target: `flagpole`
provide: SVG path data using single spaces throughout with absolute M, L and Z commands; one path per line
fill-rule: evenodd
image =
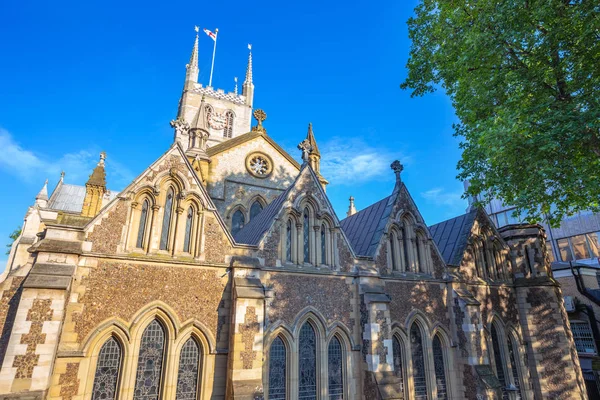
M 218 34 L 218 29 L 215 29 L 215 35 L 213 52 L 211 69 L 209 81 L 209 86 L 212 87 L 212 80 L 214 65 L 216 49 L 216 46 Z

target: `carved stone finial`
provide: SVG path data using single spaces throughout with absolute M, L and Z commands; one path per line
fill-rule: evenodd
M 354 200 L 355 200 L 353 196 L 350 196 L 349 201 L 350 202 L 348 211 L 347 212 L 347 217 L 354 215 L 357 211 L 355 207 Z
M 106 156 L 106 152 L 103 151 L 100 153 L 100 157 L 98 165 L 104 165 L 105 163 Z
M 65 171 L 61 171 L 60 178 L 60 182 L 63 182 L 64 180 L 65 175 Z
M 186 135 L 189 133 L 190 127 L 189 123 L 180 118 L 178 118 L 178 119 L 170 121 L 170 125 L 175 131 L 175 138 L 176 140 L 182 136 L 182 135 Z
M 400 175 L 404 168 L 400 161 L 396 160 L 392 162 L 391 167 L 391 168 L 394 172 L 396 176 L 396 181 L 397 183 L 401 182 L 401 178 Z
M 262 124 L 267 118 L 267 114 L 261 109 L 256 109 L 253 113 L 254 118 L 257 120 L 257 125 L 253 127 L 252 126 L 252 131 L 263 132 L 267 133 L 265 128 L 264 128 Z
M 309 162 L 309 157 L 311 153 L 313 150 L 312 146 L 309 140 L 307 138 L 297 145 L 298 149 L 302 151 L 302 159 L 304 163 Z

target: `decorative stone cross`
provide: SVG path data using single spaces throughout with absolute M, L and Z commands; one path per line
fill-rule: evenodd
M 313 149 L 308 139 L 304 139 L 300 144 L 297 145 L 298 149 L 302 151 L 302 159 L 305 163 L 309 161 L 309 155 L 312 153 Z
M 267 118 L 267 114 L 261 109 L 256 109 L 253 113 L 254 118 L 257 120 L 257 125 L 252 128 L 252 131 L 265 132 L 266 134 L 266 129 L 264 128 L 262 124 Z
M 400 175 L 404 168 L 400 161 L 396 160 L 392 162 L 391 167 L 391 168 L 394 172 L 396 176 L 396 180 L 397 182 L 401 182 L 401 178 Z

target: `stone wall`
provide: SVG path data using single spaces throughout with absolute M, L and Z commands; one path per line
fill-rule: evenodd
M 387 280 L 385 286 L 386 293 L 390 295 L 391 299 L 390 308 L 392 323 L 399 323 L 402 327 L 410 313 L 417 310 L 425 314 L 432 324 L 438 322 L 449 330 L 450 324 L 447 302 L 447 291 L 445 283 L 424 281 L 408 282 Z

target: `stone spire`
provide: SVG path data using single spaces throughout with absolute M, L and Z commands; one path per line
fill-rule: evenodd
M 253 103 L 254 86 L 253 82 L 252 61 L 252 45 L 248 44 L 249 53 L 247 66 L 245 80 L 243 84 L 242 94 L 246 97 L 246 105 L 252 107 Z
M 306 138 L 298 145 L 298 149 L 302 150 L 302 157 L 303 163 L 308 163 L 315 172 L 319 178 L 319 180 L 324 190 L 328 182 L 320 173 L 320 160 L 321 156 L 315 139 L 312 127 L 312 123 L 309 123 L 308 130 Z
M 357 211 L 355 207 L 354 200 L 355 200 L 353 196 L 350 196 L 349 201 L 349 207 L 347 213 L 346 212 L 347 217 L 349 217 L 355 214 L 356 214 Z
M 185 89 L 190 89 L 194 83 L 197 83 L 198 79 L 199 70 L 198 63 L 198 44 L 199 40 L 198 33 L 199 29 L 196 25 L 195 29 L 196 31 L 196 36 L 189 63 L 186 66 L 186 78 Z
M 48 179 L 46 179 L 44 185 L 40 191 L 37 195 L 35 199 L 35 204 L 42 208 L 47 206 L 48 196 L 47 183 L 48 185 Z
M 95 217 L 102 207 L 102 199 L 107 190 L 106 187 L 106 180 L 105 163 L 106 153 L 101 151 L 100 155 L 100 159 L 86 183 L 86 193 L 82 209 L 82 216 L 91 217 Z

